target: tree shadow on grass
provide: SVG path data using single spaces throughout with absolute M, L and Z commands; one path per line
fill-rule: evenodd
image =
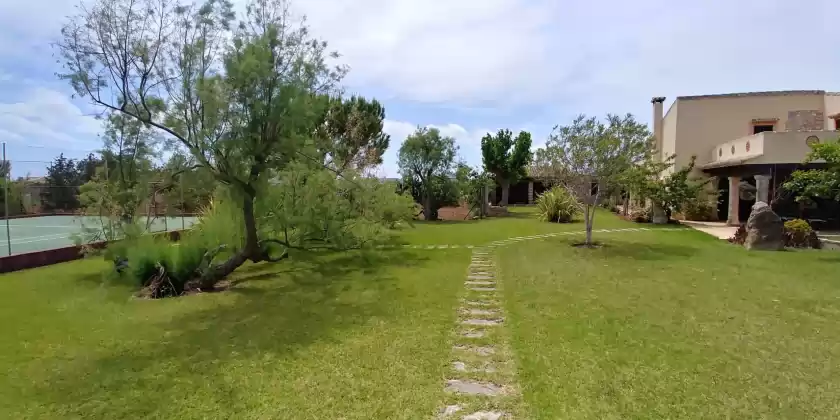
M 249 375 L 275 374 L 277 360 L 305 350 L 313 343 L 339 341 L 352 329 L 361 328 L 372 318 L 385 319 L 395 316 L 393 303 L 405 298 L 407 293 L 393 273 L 392 267 L 420 267 L 428 263 L 423 255 L 402 250 L 363 250 L 337 253 L 297 253 L 283 263 L 246 265 L 236 272 L 233 286 L 225 292 L 181 297 L 156 301 L 130 302 L 136 305 L 161 305 L 152 311 L 172 309 L 166 305 L 188 305 L 176 319 L 156 320 L 159 324 L 137 331 L 139 341 L 130 346 L 117 343 L 101 355 L 81 360 L 64 360 L 38 392 L 40 402 L 70 416 L 118 418 L 161 415 L 158 407 L 169 406 L 184 407 L 184 399 L 198 398 L 202 399 L 188 405 L 210 410 L 214 407 L 241 407 L 248 388 L 240 386 L 247 378 L 231 378 L 227 368 L 244 362 Z M 201 418 L 200 409 L 194 415 Z

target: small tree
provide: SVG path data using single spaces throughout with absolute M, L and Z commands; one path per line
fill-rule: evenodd
M 510 184 L 518 181 L 526 175 L 526 168 L 534 156 L 530 150 L 532 142 L 530 133 L 523 131 L 514 139 L 510 130 L 503 129 L 498 131 L 496 135 L 486 134 L 481 141 L 482 156 L 485 170 L 495 176 L 497 182 L 502 188 L 501 206 L 508 206 Z
M 625 184 L 626 188 L 637 194 L 643 199 L 650 199 L 652 203 L 665 211 L 665 215 L 669 220 L 672 213 L 681 211 L 683 205 L 698 197 L 706 183 L 691 178 L 691 174 L 695 166 L 696 156 L 691 157 L 689 164 L 667 175 L 663 175 L 664 170 L 674 165 L 674 155 L 662 162 L 655 160 L 637 166 L 630 171 Z
M 577 196 L 584 206 L 584 214 L 587 246 L 593 246 L 592 233 L 597 206 L 603 198 L 624 187 L 629 171 L 643 161 L 651 149 L 651 140 L 650 133 L 645 126 L 636 122 L 630 114 L 622 118 L 612 115 L 607 115 L 607 125 L 594 118 L 587 118 L 582 115 L 576 118 L 571 125 L 555 128 L 548 140 L 545 147 L 537 151 L 535 161 L 531 168 L 532 175 L 544 179 L 548 182 L 564 185 Z
M 796 201 L 808 201 L 818 198 L 833 200 L 840 200 L 840 140 L 833 142 L 815 144 L 805 160 L 805 164 L 820 160 L 824 160 L 826 167 L 822 169 L 797 170 L 792 173 L 791 179 L 783 185 L 784 189 L 797 194 Z
M 425 220 L 435 220 L 437 207 L 435 207 L 435 191 L 444 190 L 446 181 L 451 177 L 456 151 L 455 140 L 451 137 L 442 136 L 437 128 L 422 128 L 418 127 L 416 131 L 407 137 L 399 151 L 399 159 L 398 164 L 401 175 L 410 183 L 416 186 L 423 210 Z

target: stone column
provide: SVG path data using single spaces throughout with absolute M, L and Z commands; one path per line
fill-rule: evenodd
M 533 204 L 534 200 L 534 188 L 533 181 L 529 181 L 528 186 L 528 204 Z
M 756 186 L 757 190 L 756 198 L 756 202 L 760 201 L 765 203 L 770 204 L 769 190 L 771 175 L 755 175 Z
M 728 216 L 727 225 L 737 226 L 740 225 L 739 216 L 739 206 L 740 196 L 739 192 L 740 184 L 740 177 L 736 176 L 729 176 L 729 191 Z

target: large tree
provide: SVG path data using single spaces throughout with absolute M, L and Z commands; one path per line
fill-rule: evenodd
M 47 168 L 46 185 L 41 194 L 45 209 L 50 210 L 73 211 L 79 208 L 79 201 L 78 196 L 80 183 L 80 178 L 77 164 L 75 160 L 65 157 L 62 153 L 58 157 L 53 160 Z
M 526 175 L 526 169 L 533 156 L 530 150 L 532 142 L 530 133 L 522 131 L 514 139 L 510 130 L 502 129 L 494 135 L 488 133 L 480 140 L 485 171 L 493 174 L 502 189 L 501 206 L 507 206 L 509 198 L 509 191 L 511 183 L 515 183 Z
M 442 136 L 439 130 L 435 128 L 424 128 L 418 127 L 416 131 L 407 137 L 400 148 L 398 165 L 401 174 L 410 184 L 414 185 L 421 204 L 423 208 L 424 218 L 428 220 L 436 220 L 437 208 L 435 204 L 436 196 L 447 190 L 451 181 L 456 151 L 455 141 L 452 137 Z
M 368 100 L 362 97 L 352 96 L 348 98 L 330 98 L 322 114 L 322 120 L 317 129 L 317 138 L 322 142 L 320 150 L 324 164 L 337 170 L 342 171 L 347 169 L 364 170 L 382 163 L 382 155 L 389 145 L 391 136 L 383 132 L 385 114 L 383 106 L 377 100 Z
M 62 28 L 62 39 L 57 45 L 65 67 L 61 77 L 69 82 L 78 94 L 89 99 L 94 105 L 129 116 L 159 130 L 176 141 L 216 182 L 227 186 L 243 213 L 245 244 L 225 260 L 204 270 L 194 287 L 209 288 L 248 260 L 256 262 L 276 259 L 269 255 L 268 244 L 279 239 L 260 236 L 254 209 L 256 200 L 264 195 L 272 176 L 298 159 L 318 160 L 319 142 L 313 140 L 331 96 L 338 95 L 338 83 L 347 71 L 344 67 L 329 64 L 337 55 L 328 52 L 326 43 L 312 37 L 306 27 L 291 20 L 286 0 L 252 0 L 247 3 L 244 18 L 236 25 L 232 2 L 225 0 L 208 0 L 202 4 L 184 4 L 162 0 L 99 0 L 85 7 Z
M 586 232 L 586 245 L 593 246 L 592 235 L 596 208 L 602 199 L 625 187 L 630 172 L 650 155 L 652 142 L 650 133 L 644 125 L 637 123 L 630 114 L 623 117 L 608 114 L 606 124 L 594 117 L 579 116 L 569 125 L 555 128 L 548 140 L 545 147 L 538 150 L 531 168 L 532 175 L 542 178 L 548 181 L 564 185 L 577 195 L 578 199 L 584 204 Z

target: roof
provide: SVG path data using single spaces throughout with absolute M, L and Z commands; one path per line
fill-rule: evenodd
M 677 97 L 677 100 L 691 100 L 700 99 L 723 98 L 745 97 L 764 96 L 789 96 L 812 95 L 840 95 L 840 92 L 827 92 L 823 90 L 789 90 L 785 91 L 767 91 L 751 92 L 735 93 L 717 94 L 688 96 L 681 96 Z

